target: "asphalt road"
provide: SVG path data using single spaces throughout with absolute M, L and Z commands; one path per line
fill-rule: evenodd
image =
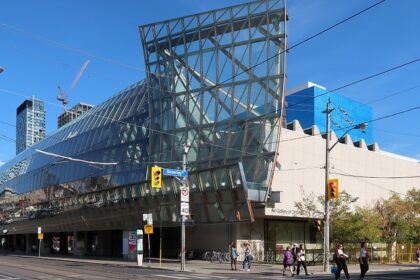
M 321 275 L 286 277 L 282 276 L 278 273 L 262 273 L 238 271 L 237 273 L 227 273 L 205 274 L 143 268 L 134 268 L 106 265 L 86 263 L 71 262 L 62 260 L 52 260 L 32 258 L 22 258 L 10 256 L 0 256 L 0 280 L 27 280 L 31 279 L 44 280 L 58 280 L 83 279 L 90 280 L 113 279 L 139 279 L 162 280 L 192 280 L 196 279 L 219 280 L 224 280 L 287 279 L 334 279 L 333 274 L 325 275 Z M 390 280 L 393 279 L 420 279 L 420 269 L 415 270 L 408 270 L 368 273 L 366 279 Z M 352 275 L 354 279 L 358 279 L 358 275 Z

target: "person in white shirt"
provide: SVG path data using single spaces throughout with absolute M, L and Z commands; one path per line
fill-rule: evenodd
M 369 260 L 369 251 L 368 253 L 366 242 L 362 242 L 361 245 L 360 258 L 359 256 L 360 268 L 361 272 L 360 279 L 364 279 L 366 273 L 369 269 L 368 258 Z
M 340 279 L 341 270 L 343 270 L 345 274 L 346 278 L 346 279 L 350 279 L 350 274 L 349 276 L 346 260 L 349 258 L 348 255 L 344 254 L 343 247 L 343 245 L 341 244 L 337 244 L 334 257 L 335 261 L 337 265 L 337 270 L 335 274 L 335 279 Z
M 302 244 L 300 244 L 297 254 L 297 274 L 298 276 L 300 272 L 300 268 L 302 265 L 305 271 L 305 275 L 307 276 L 309 275 L 307 271 L 306 261 L 305 256 L 305 252 L 304 245 Z

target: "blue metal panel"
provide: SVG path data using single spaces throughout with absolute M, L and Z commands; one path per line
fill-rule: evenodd
M 331 114 L 331 128 L 336 134 L 338 138 L 342 137 L 344 133 L 354 126 L 361 123 L 368 122 L 373 119 L 373 111 L 371 107 L 346 97 L 326 90 L 318 87 L 311 87 L 295 93 L 287 97 L 288 107 L 286 113 L 288 122 L 295 120 L 299 120 L 303 128 L 307 128 L 313 125 L 317 126 L 321 133 L 325 133 L 326 129 L 325 122 L 326 124 L 325 113 L 322 112 L 326 109 L 327 99 L 331 97 L 331 107 L 335 109 Z M 367 144 L 373 143 L 373 126 L 370 122 L 364 133 L 360 130 L 356 129 L 352 130 L 348 133 L 354 142 L 364 139 Z

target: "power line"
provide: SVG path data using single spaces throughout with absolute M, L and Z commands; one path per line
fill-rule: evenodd
M 412 90 L 420 87 L 420 84 L 419 84 L 412 87 L 408 88 L 392 93 L 381 98 L 376 99 L 367 103 L 368 104 L 373 104 L 382 101 L 391 97 L 393 97 L 400 94 L 408 92 Z
M 404 67 L 418 62 L 420 61 L 420 58 L 417 58 L 405 63 L 404 63 L 374 74 L 349 83 L 325 92 L 316 96 L 304 99 L 287 107 L 288 108 L 292 107 L 307 101 L 312 100 L 317 98 L 328 94 L 357 84 L 371 79 L 382 75 L 393 71 Z
M 352 15 L 329 27 L 324 29 L 317 33 L 288 48 L 288 51 L 309 41 L 340 25 L 361 14 L 386 1 L 384 0 L 379 2 L 366 8 Z M 208 88 L 204 88 L 203 92 L 216 88 L 222 84 L 228 81 L 233 79 L 238 76 L 249 71 L 258 66 L 272 59 L 277 57 L 286 51 L 281 51 L 273 56 L 250 67 L 243 71 L 236 74 L 231 77 Z M 22 33 L 27 34 L 27 32 L 7 25 L 3 23 L 0 23 L 0 27 L 1 26 L 14 30 L 16 30 Z M 154 116 L 155 117 L 166 112 L 173 109 L 181 103 L 178 103 L 173 106 L 167 109 Z M 53 43 L 57 45 L 65 45 L 46 38 L 40 37 L 40 39 Z M 0 89 L 2 91 L 20 96 L 24 95 L 19 94 L 9 91 Z M 85 51 L 82 51 L 66 46 L 67 49 L 73 49 L 83 53 Z M 45 103 L 55 105 L 53 106 L 58 106 L 57 104 L 44 101 Z M 182 103 L 184 103 L 193 97 L 190 97 L 185 99 Z M 169 134 L 171 133 L 166 133 L 160 130 L 161 133 Z M 148 88 L 153 88 L 146 85 L 144 85 Z M 149 128 L 151 131 L 155 131 L 153 129 Z M 166 92 L 173 93 L 172 91 L 168 91 Z M 264 115 L 272 114 L 271 112 Z M 203 94 L 198 92 L 197 97 L 199 94 Z
M 369 184 L 378 188 L 384 190 L 401 195 L 406 196 L 406 194 L 401 193 L 387 188 L 383 187 L 371 182 L 358 177 L 355 177 L 355 179 L 365 183 Z M 349 173 L 343 170 L 337 169 L 339 168 L 334 168 L 331 172 L 335 174 L 334 169 L 336 169 L 342 172 L 349 174 Z

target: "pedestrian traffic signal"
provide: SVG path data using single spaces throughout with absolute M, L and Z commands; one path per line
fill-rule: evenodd
M 328 181 L 328 198 L 331 199 L 339 198 L 339 184 L 338 179 L 331 179 L 329 180 Z
M 320 232 L 321 230 L 322 221 L 320 220 L 315 220 L 314 223 L 314 227 L 316 231 Z
M 151 169 L 151 182 L 152 188 L 161 188 L 162 186 L 162 168 L 157 166 L 153 166 Z

